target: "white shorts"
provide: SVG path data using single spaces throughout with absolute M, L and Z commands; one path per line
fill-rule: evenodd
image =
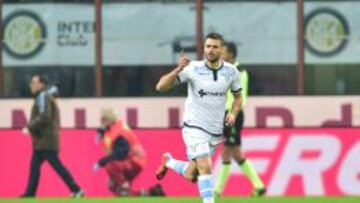
M 222 136 L 220 137 L 216 137 L 212 136 L 205 132 L 199 129 L 195 128 L 184 127 L 182 130 L 182 134 L 183 140 L 186 146 L 186 148 L 188 160 L 192 160 L 197 158 L 209 156 L 212 156 L 215 151 L 217 146 L 223 141 Z

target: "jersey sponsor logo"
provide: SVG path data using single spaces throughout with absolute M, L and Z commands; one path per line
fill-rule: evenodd
M 210 73 L 201 72 L 197 73 L 202 76 L 206 75 L 210 75 Z
M 198 92 L 201 98 L 205 96 L 217 96 L 219 97 L 224 96 L 227 94 L 223 92 L 213 92 L 205 91 L 202 89 L 199 91 Z

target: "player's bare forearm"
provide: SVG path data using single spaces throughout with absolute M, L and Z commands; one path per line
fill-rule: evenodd
M 173 87 L 177 77 L 177 75 L 181 72 L 182 68 L 178 67 L 177 67 L 169 73 L 161 77 L 156 86 L 156 90 L 160 92 L 164 92 L 172 88 Z
M 176 79 L 179 73 L 188 65 L 190 61 L 184 52 L 183 50 L 180 54 L 180 57 L 178 65 L 174 70 L 167 74 L 161 77 L 159 81 L 156 86 L 156 90 L 160 92 L 164 92 L 170 89 L 174 86 Z
M 234 116 L 236 118 L 241 109 L 242 99 L 241 95 L 239 94 L 234 94 L 234 100 L 232 104 L 232 110 L 231 112 Z

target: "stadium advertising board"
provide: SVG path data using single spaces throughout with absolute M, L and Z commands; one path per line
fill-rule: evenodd
M 246 156 L 250 159 L 268 187 L 268 195 L 273 196 L 331 196 L 360 195 L 360 181 L 359 177 L 360 171 L 359 157 L 360 151 L 360 128 L 339 128 L 335 129 L 324 128 L 320 129 L 244 129 L 243 148 Z M 61 158 L 85 191 L 88 196 L 109 196 L 106 173 L 102 170 L 94 172 L 91 167 L 104 153 L 101 147 L 95 144 L 95 130 L 63 130 L 61 134 Z M 26 184 L 31 153 L 29 137 L 24 137 L 19 130 L 0 130 L 0 160 L 5 164 L 1 164 L 0 183 L 0 197 L 14 197 L 22 193 Z M 157 182 L 154 173 L 160 161 L 160 155 L 165 151 L 171 152 L 175 158 L 185 159 L 185 150 L 179 129 L 172 130 L 135 130 L 146 151 L 148 160 L 145 168 L 133 184 L 135 188 L 149 187 Z M 38 194 L 43 197 L 48 196 L 55 197 L 68 195 L 68 190 L 57 175 L 45 164 L 41 178 Z M 189 183 L 173 172 L 169 172 L 161 183 L 168 196 L 198 196 L 197 185 Z M 245 178 L 236 164 L 232 163 L 230 176 L 224 191 L 224 195 L 249 195 L 251 188 L 250 182 Z M 214 154 L 214 169 L 216 177 L 221 161 L 219 151 Z
M 33 4 L 29 3 L 19 6 L 12 4 L 5 4 L 3 9 L 4 27 L 4 66 L 64 65 L 78 66 L 94 66 L 94 7 L 90 4 Z M 105 3 L 102 8 L 103 46 L 103 65 L 161 65 L 174 64 L 179 53 L 183 48 L 191 57 L 195 58 L 195 11 L 193 3 L 176 3 L 166 4 L 158 3 Z M 230 2 L 226 3 L 207 3 L 204 15 L 204 32 L 217 31 L 238 44 L 239 58 L 243 64 L 295 64 L 297 60 L 296 47 L 297 38 L 296 17 L 296 2 L 271 3 L 267 2 Z M 306 63 L 313 63 L 334 64 L 359 63 L 360 44 L 358 42 L 360 31 L 358 24 L 360 2 L 353 1 L 349 2 L 312 2 L 305 2 L 305 17 Z M 156 10 L 156 12 L 144 12 L 149 10 Z M 21 29 L 27 27 L 31 29 Z

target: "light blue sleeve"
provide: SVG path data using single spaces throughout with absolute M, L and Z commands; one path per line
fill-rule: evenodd
M 45 93 L 46 94 L 45 92 L 41 92 L 37 98 L 38 102 L 37 101 L 39 111 L 40 113 L 44 113 L 45 111 L 45 107 L 46 103 L 45 98 L 46 100 L 45 95 L 46 97 Z

